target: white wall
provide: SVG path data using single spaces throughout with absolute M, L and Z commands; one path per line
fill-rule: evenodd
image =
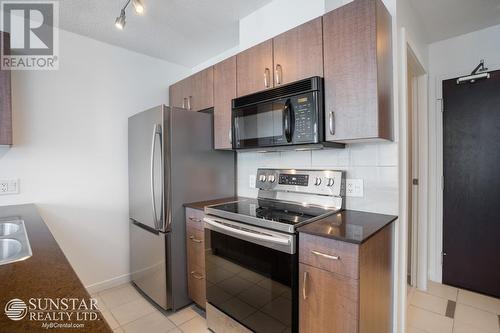
M 110 279 L 127 279 L 129 268 L 127 145 L 127 119 L 131 114 L 168 101 L 167 90 L 169 85 L 188 72 L 186 68 L 67 32 L 60 31 L 60 69 L 56 71 L 13 71 L 12 77 L 14 132 L 14 147 L 0 150 L 0 178 L 20 178 L 21 194 L 11 196 L 0 196 L 0 205 L 35 203 L 58 242 L 82 281 L 86 286 L 102 283 Z
M 430 279 L 441 283 L 442 275 L 442 269 L 441 262 L 443 221 L 442 216 L 442 174 L 443 170 L 442 157 L 442 139 L 443 127 L 441 110 L 442 86 L 442 80 L 469 74 L 482 58 L 490 70 L 500 70 L 500 25 L 492 27 L 431 44 L 429 48 L 429 71 L 430 75 L 429 86 L 429 107 L 430 171 L 430 191 L 429 252 L 429 269 Z

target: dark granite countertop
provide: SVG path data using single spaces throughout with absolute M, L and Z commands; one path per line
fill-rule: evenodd
M 345 210 L 317 221 L 310 223 L 298 228 L 299 233 L 305 233 L 339 240 L 357 244 L 360 244 L 364 242 L 380 230 L 397 219 L 397 216 L 386 215 L 373 213 L 349 210 Z
M 28 205 L 6 206 L 0 207 L 0 219 L 13 217 L 24 220 L 33 256 L 24 260 L 0 266 L 0 306 L 2 310 L 0 316 L 0 332 L 48 332 L 41 325 L 53 323 L 63 325 L 76 325 L 71 328 L 54 327 L 54 331 L 61 332 L 81 332 L 112 333 L 112 331 L 99 312 L 94 312 L 95 320 L 84 319 L 85 314 L 80 311 L 74 312 L 69 312 L 72 308 L 65 313 L 71 313 L 71 319 L 57 320 L 52 316 L 52 320 L 33 321 L 32 315 L 38 314 L 31 310 L 30 300 L 41 298 L 42 307 L 47 297 L 54 301 L 64 299 L 78 299 L 76 303 L 84 300 L 86 304 L 90 304 L 90 296 L 76 274 L 48 228 L 40 216 L 35 205 L 27 204 Z M 6 316 L 3 310 L 7 302 L 16 298 L 22 300 L 28 307 L 28 312 L 24 318 L 18 321 L 13 321 Z M 53 307 L 51 312 L 37 312 L 46 318 L 47 314 L 58 316 L 62 313 Z
M 225 203 L 229 202 L 236 201 L 240 198 L 238 197 L 225 197 L 227 198 L 223 198 L 217 199 L 204 201 L 189 203 L 185 203 L 184 206 L 185 207 L 201 210 L 205 210 L 203 209 L 207 206 Z

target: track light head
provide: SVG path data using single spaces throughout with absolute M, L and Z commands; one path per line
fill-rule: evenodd
M 117 17 L 115 21 L 115 27 L 120 30 L 123 30 L 125 26 L 126 22 L 125 11 L 126 10 L 122 9 L 120 14 L 121 15 Z
M 134 7 L 136 13 L 140 15 L 142 15 L 144 12 L 144 8 L 145 10 L 142 0 L 133 0 L 132 3 Z

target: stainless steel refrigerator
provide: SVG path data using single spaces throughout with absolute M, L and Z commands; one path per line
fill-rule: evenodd
M 213 151 L 213 114 L 196 112 L 164 106 L 159 106 L 130 117 L 128 123 L 129 210 L 130 230 L 130 260 L 131 278 L 134 284 L 155 303 L 165 310 L 181 308 L 190 303 L 187 291 L 186 246 L 184 203 L 231 196 L 235 195 L 235 157 L 233 151 Z

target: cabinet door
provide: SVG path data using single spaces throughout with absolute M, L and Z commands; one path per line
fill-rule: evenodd
M 174 107 L 183 108 L 187 108 L 186 103 L 185 90 L 186 80 L 188 79 L 184 79 L 170 86 L 169 91 L 169 105 Z
M 231 134 L 231 123 L 232 101 L 236 96 L 236 55 L 219 63 L 214 66 L 214 143 L 215 149 L 232 149 Z
M 213 99 L 214 85 L 213 71 L 213 67 L 210 67 L 191 76 L 187 80 L 186 94 L 187 102 L 187 109 L 191 111 L 198 111 L 214 107 Z
M 273 62 L 273 40 L 268 40 L 242 52 L 237 55 L 237 95 L 242 96 L 274 87 Z
M 0 70 L 0 145 L 12 145 L 12 122 L 11 99 L 11 74 L 9 70 Z M 0 32 L 0 36 L 1 40 L 4 44 L 5 50 L 8 50 L 10 45 L 10 37 L 9 33 L 4 32 Z
M 315 76 L 323 76 L 323 44 L 322 17 L 319 17 L 282 34 L 274 38 L 274 78 L 276 86 Z
M 357 333 L 358 329 L 359 308 L 358 297 L 358 280 L 347 278 L 304 264 L 299 264 L 299 332 L 304 333 L 312 332 L 319 333 Z
M 390 15 L 379 0 L 357 0 L 328 13 L 323 17 L 324 41 L 325 115 L 325 132 L 327 140 L 344 142 L 352 140 L 362 140 L 383 138 L 392 140 L 392 65 L 391 26 Z

